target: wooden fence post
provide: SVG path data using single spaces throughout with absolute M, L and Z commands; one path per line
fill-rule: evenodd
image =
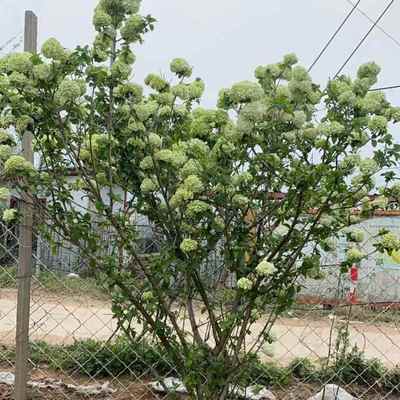
M 27 400 L 28 365 L 29 351 L 30 298 L 31 281 L 32 269 L 32 242 L 33 212 L 29 193 L 22 193 L 21 211 L 22 219 L 20 226 L 19 260 L 17 277 L 18 281 L 17 317 L 16 338 L 16 362 L 15 371 L 16 375 L 15 384 L 15 400 Z M 33 53 L 37 53 L 37 37 L 38 23 L 36 15 L 31 11 L 25 11 L 25 18 L 24 50 Z M 26 132 L 23 137 L 22 145 L 23 149 L 23 155 L 26 160 L 33 163 L 32 136 L 32 132 Z

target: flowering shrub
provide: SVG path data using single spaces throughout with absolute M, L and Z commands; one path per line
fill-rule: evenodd
M 149 73 L 145 80 L 146 89 L 129 80 L 136 60 L 131 45 L 142 42 L 145 32 L 153 29 L 154 18 L 138 15 L 139 0 L 100 0 L 93 19 L 97 34 L 93 45 L 68 51 L 54 38 L 44 43 L 40 56 L 13 55 L 0 62 L 0 146 L 0 173 L 0 177 L 18 192 L 29 188 L 34 206 L 39 208 L 50 228 L 80 248 L 94 272 L 107 276 L 113 299 L 113 313 L 129 338 L 136 335 L 127 327 L 143 325 L 144 335 L 155 337 L 172 358 L 192 397 L 196 399 L 226 399 L 233 384 L 240 382 L 247 364 L 270 338 L 275 317 L 291 306 L 300 288 L 298 277 L 320 278 L 321 253 L 333 248 L 339 231 L 387 206 L 387 196 L 400 195 L 399 185 L 392 185 L 393 172 L 382 173 L 386 184 L 379 197 L 371 201 L 367 195 L 376 190 L 374 177 L 398 160 L 399 146 L 394 143 L 388 127 L 399 121 L 400 111 L 389 103 L 381 92 L 368 92 L 377 81 L 379 67 L 373 62 L 360 67 L 356 79 L 341 75 L 323 88 L 313 82 L 306 69 L 298 65 L 295 55 L 287 55 L 281 62 L 255 68 L 255 81 L 243 81 L 221 90 L 216 109 L 205 109 L 197 105 L 206 87 L 201 79 L 191 79 L 193 67 L 180 57 L 171 62 L 172 79 Z M 144 261 L 138 252 L 136 214 L 145 215 L 165 237 L 159 253 Z M 41 165 L 37 170 L 21 157 L 11 153 L 12 140 L 9 134 L 14 129 L 20 137 L 29 129 L 34 136 L 34 148 Z M 367 256 L 359 247 L 362 237 L 358 230 L 349 230 L 351 245 L 342 266 L 344 270 Z M 378 251 L 391 251 L 400 249 L 399 240 L 383 231 L 375 244 Z M 211 257 L 217 257 L 222 265 L 221 279 L 212 282 L 202 274 Z M 102 229 L 115 233 L 114 253 L 104 255 Z M 236 279 L 232 298 L 226 299 L 216 295 L 217 289 L 226 284 L 230 276 Z M 255 342 L 246 343 L 247 333 L 257 321 L 264 326 Z M 79 189 L 90 202 L 90 208 L 76 207 L 73 193 Z M 190 326 L 189 331 L 174 307 L 184 307 Z M 6 210 L 2 218 L 9 220 L 17 216 Z M 42 232 L 50 241 L 49 227 L 42 225 Z M 204 315 L 198 315 L 194 303 L 201 304 Z M 322 116 L 317 112 L 322 102 L 327 109 Z M 366 147 L 373 150 L 368 158 L 362 156 Z M 68 179 L 72 169 L 79 177 L 75 180 Z M 358 217 L 351 213 L 355 207 L 362 209 Z M 206 317 L 209 329 L 200 329 Z M 46 203 L 37 201 L 43 196 L 50 200 Z M 265 317 L 267 308 L 275 315 Z

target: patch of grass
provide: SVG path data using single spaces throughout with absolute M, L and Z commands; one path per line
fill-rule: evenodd
M 74 277 L 70 277 L 48 271 L 44 271 L 37 274 L 35 278 L 40 287 L 51 293 L 61 294 L 59 295 L 79 296 L 84 295 L 97 300 L 109 300 L 109 293 L 102 284 L 102 279 Z
M 11 288 L 15 288 L 17 287 L 16 276 L 16 272 L 17 272 L 15 267 L 4 266 L 0 266 L 0 289 Z
M 69 277 L 65 275 L 49 271 L 43 271 L 33 276 L 33 284 L 49 292 L 61 295 L 76 296 L 80 296 L 84 295 L 91 298 L 104 301 L 110 299 L 109 291 L 105 289 L 105 285 L 103 284 L 104 278 L 99 277 L 98 279 L 91 277 L 82 278 L 80 277 Z M 17 286 L 17 281 L 16 279 L 17 271 L 16 267 L 6 267 L 0 266 L 0 289 L 15 289 Z

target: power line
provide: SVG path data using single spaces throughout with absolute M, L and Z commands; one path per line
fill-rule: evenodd
M 380 21 L 385 15 L 393 4 L 394 4 L 394 0 L 391 0 L 391 1 L 386 7 L 371 27 L 358 44 L 343 64 L 335 75 L 334 78 L 336 78 L 343 70 L 354 55 L 362 45 L 364 42 Z
M 9 39 L 4 43 L 1 45 L 0 46 L 0 52 L 1 52 L 7 48 L 7 46 L 12 45 L 14 50 L 17 43 L 18 44 L 17 48 L 19 46 L 22 40 L 22 32 L 19 32 L 18 34 L 14 36 Z
M 344 26 L 353 13 L 357 8 L 357 7 L 361 1 L 362 0 L 358 0 L 356 4 L 354 5 L 353 3 L 353 7 L 339 26 L 322 49 L 316 58 L 313 62 L 308 69 L 308 72 L 310 72 L 320 59 L 328 48 Z
M 377 23 L 376 28 L 378 29 L 383 33 L 390 39 L 398 46 L 400 47 L 400 41 L 394 37 L 394 36 L 389 33 L 379 25 Z M 357 7 L 357 11 L 361 14 L 372 23 L 374 23 L 374 20 L 364 11 L 358 7 Z M 357 6 L 357 3 L 356 5 L 355 5 L 352 0 L 346 0 L 350 5 L 355 6 L 353 5 Z
M 396 89 L 400 88 L 400 85 L 392 85 L 394 86 L 390 86 L 375 88 L 373 88 L 369 90 L 370 92 L 374 91 L 378 91 L 389 90 Z

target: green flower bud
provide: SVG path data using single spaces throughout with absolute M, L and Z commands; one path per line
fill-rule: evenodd
M 175 58 L 171 63 L 170 66 L 171 72 L 175 73 L 178 77 L 190 77 L 192 73 L 192 68 L 188 63 L 188 62 L 183 59 L 179 58 Z
M 55 94 L 55 98 L 57 102 L 61 105 L 63 105 L 67 103 L 72 102 L 82 96 L 82 84 L 76 80 L 64 79 L 60 84 Z
M 199 246 L 197 241 L 190 239 L 184 239 L 180 245 L 180 249 L 185 253 L 189 253 L 193 252 L 197 250 Z
M 11 155 L 12 154 L 11 147 L 7 145 L 0 145 L 0 160 L 4 161 L 8 159 Z
M 99 31 L 112 25 L 112 20 L 111 16 L 107 13 L 106 13 L 102 7 L 98 6 L 97 6 L 94 13 L 93 20 L 93 24 L 96 30 Z
M 204 187 L 202 182 L 200 178 L 198 176 L 194 175 L 189 175 L 185 180 L 183 184 L 184 188 L 191 192 L 196 193 L 198 193 L 202 191 Z
M 237 282 L 237 288 L 243 291 L 250 291 L 253 287 L 253 283 L 250 279 L 246 278 L 242 277 L 244 278 L 240 278 Z
M 347 260 L 351 263 L 356 263 L 361 261 L 366 255 L 365 253 L 354 247 L 352 247 L 347 250 L 346 255 Z
M 142 183 L 140 187 L 143 194 L 144 193 L 149 193 L 154 191 L 157 189 L 157 185 L 156 184 L 152 179 L 146 178 L 142 181 Z
M 145 82 L 145 84 L 150 87 L 154 90 L 160 92 L 161 92 L 169 88 L 169 86 L 168 82 L 163 79 L 159 76 L 155 74 L 150 74 L 146 77 Z
M 275 272 L 277 271 L 277 270 L 273 263 L 267 261 L 269 260 L 265 259 L 259 263 L 256 268 L 256 272 L 258 276 L 262 277 L 266 277 L 271 275 Z
M 8 176 L 18 176 L 21 174 L 28 174 L 34 171 L 34 168 L 32 164 L 26 160 L 25 159 L 24 157 L 16 155 L 12 155 L 4 164 L 4 173 Z
M 135 105 L 134 109 L 139 120 L 143 122 L 147 121 L 153 114 L 155 114 L 159 106 L 157 102 L 153 101 L 150 101 L 146 103 L 142 103 Z
M 4 187 L 0 187 L 0 201 L 8 201 L 11 195 L 9 189 Z
M 15 209 L 7 209 L 3 211 L 3 215 L 2 218 L 5 223 L 9 223 L 15 220 L 17 215 L 17 210 Z
M 65 50 L 58 41 L 54 38 L 50 38 L 43 44 L 42 48 L 42 52 L 45 57 L 49 59 L 60 61 L 64 60 L 66 56 L 66 52 Z
M 121 29 L 121 35 L 124 40 L 129 43 L 132 43 L 139 40 L 141 35 L 144 30 L 145 26 L 145 22 L 141 16 L 134 14 L 136 15 L 133 15 L 126 21 L 124 25 Z

